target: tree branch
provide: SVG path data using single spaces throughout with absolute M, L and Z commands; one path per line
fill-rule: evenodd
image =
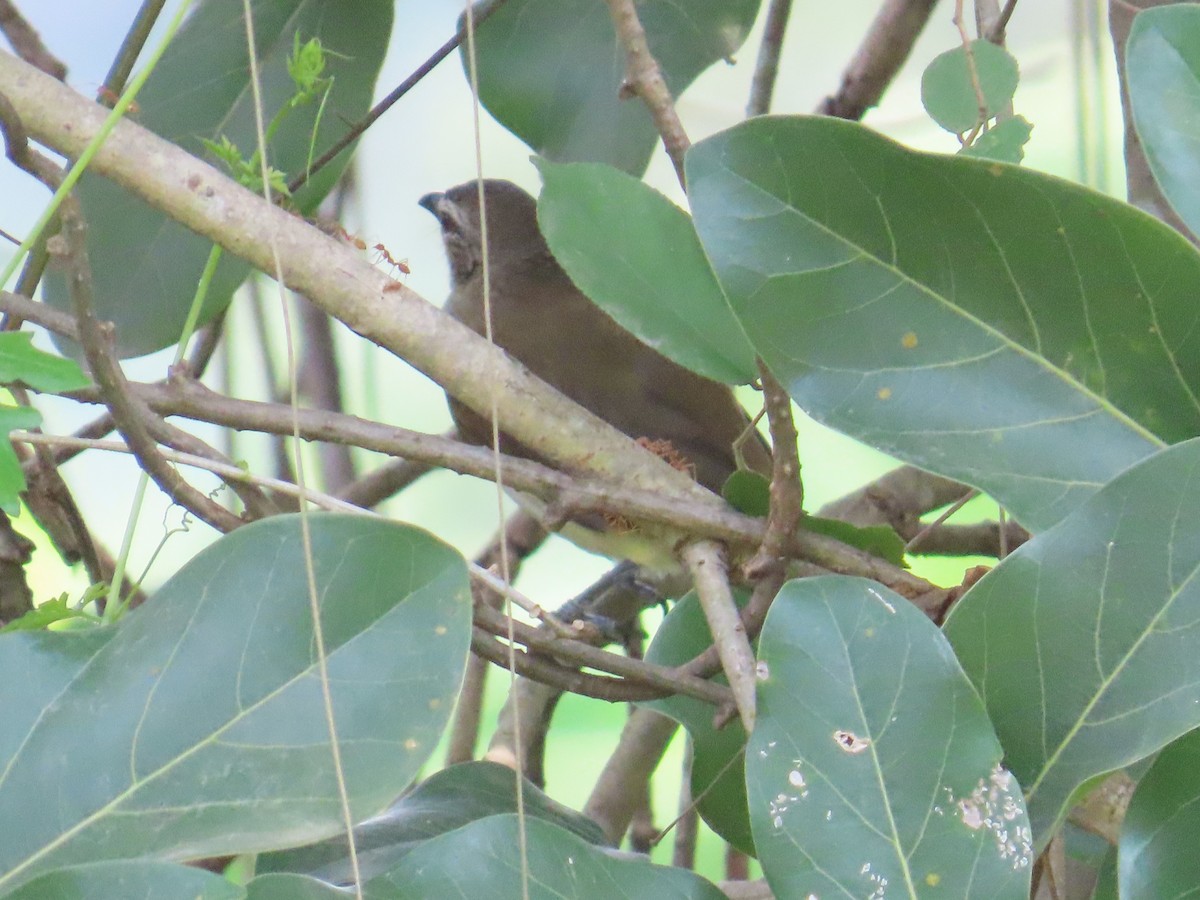
M 38 34 L 23 17 L 10 0 L 0 0 L 0 30 L 20 57 L 50 76 L 60 81 L 66 79 L 67 67 L 45 47 Z
M 818 113 L 853 120 L 860 120 L 867 110 L 878 104 L 884 92 L 908 57 L 917 38 L 925 26 L 937 0 L 885 0 L 845 73 L 837 93 L 827 98 L 818 109 Z
M 768 113 L 770 108 L 777 76 L 782 44 L 792 6 L 792 0 L 771 0 L 768 10 L 755 71 L 752 79 L 751 92 L 746 111 L 746 116 L 751 117 Z
M 242 520 L 194 488 L 161 456 L 147 427 L 148 412 L 129 394 L 128 383 L 112 355 L 110 326 L 108 331 L 93 315 L 91 296 L 91 274 L 87 259 L 86 228 L 78 201 L 72 194 L 67 194 L 60 208 L 62 221 L 61 242 L 66 248 L 61 256 L 67 267 L 68 290 L 73 304 L 82 346 L 93 376 L 100 386 L 115 423 L 144 470 L 167 495 L 219 531 L 230 531 L 242 524 Z
M 618 38 L 627 55 L 625 82 L 621 90 L 639 96 L 645 104 L 663 141 L 664 147 L 674 166 L 680 184 L 685 186 L 684 158 L 690 142 L 674 108 L 674 102 L 657 61 L 652 54 L 633 0 L 607 0 Z
M 555 391 L 469 329 L 360 258 L 357 253 L 229 180 L 224 175 L 132 122 L 121 121 L 95 157 L 91 167 L 176 220 L 265 271 L 273 268 L 267 235 L 274 235 L 281 255 L 285 282 L 361 335 L 396 353 L 482 415 L 490 414 L 488 398 L 499 383 L 498 414 L 500 427 L 531 450 L 573 471 L 624 481 L 632 486 L 660 490 L 667 499 L 686 499 L 718 509 L 723 503 L 682 473 Z M 68 156 L 79 153 L 101 125 L 105 111 L 68 88 L 7 54 L 0 53 L 0 92 L 6 93 L 31 135 Z M 653 533 L 671 545 L 686 536 L 668 529 Z

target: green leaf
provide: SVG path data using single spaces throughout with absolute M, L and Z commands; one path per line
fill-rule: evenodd
M 1193 234 L 1200 234 L 1200 194 L 1194 181 L 1200 159 L 1200 8 L 1189 3 L 1144 10 L 1134 18 L 1126 48 L 1126 78 L 1133 121 L 1150 169 L 1163 195 Z
M 824 423 L 925 469 L 968 482 L 994 497 L 1032 531 L 1050 526 L 1122 470 L 1164 445 L 1200 432 L 1200 332 L 1195 327 L 1196 296 L 1200 296 L 1200 257 L 1182 235 L 1126 204 L 1050 176 L 1003 164 L 910 151 L 858 125 L 824 117 L 775 117 L 750 120 L 693 146 L 686 164 L 696 228 L 733 307 L 757 350 L 803 410 Z
M 1019 74 L 1017 60 L 1003 48 L 986 40 L 974 40 L 970 45 L 978 82 L 985 104 L 985 113 L 981 118 L 979 96 L 972 78 L 965 49 L 961 46 L 936 56 L 923 73 L 921 87 L 922 102 L 930 116 L 944 129 L 956 134 L 970 131 L 983 120 L 992 118 L 1011 102 L 1018 84 Z
M 307 876 L 287 874 L 266 874 L 254 878 L 246 886 L 246 900 L 346 900 L 354 895 L 351 890 L 337 888 L 325 882 Z M 379 900 L 387 894 L 365 891 L 364 896 L 370 900 Z
M 19 381 L 35 390 L 55 393 L 84 388 L 90 384 L 90 380 L 75 361 L 47 353 L 32 346 L 31 332 L 16 331 L 0 333 L 0 382 L 7 383 Z
M 1096 886 L 1090 900 L 1119 900 L 1117 872 L 1118 864 L 1118 857 L 1117 850 L 1114 846 L 1106 856 L 1097 871 Z
M 17 516 L 20 511 L 19 494 L 25 489 L 26 484 L 20 461 L 10 441 L 0 439 L 0 509 L 10 516 Z M 0 405 L 0 433 L 6 436 L 14 430 L 27 430 L 41 425 L 41 414 L 31 407 L 15 407 Z
M 885 525 L 857 526 L 845 521 L 805 514 L 799 523 L 802 529 L 831 537 L 899 566 L 907 567 L 905 559 L 905 542 L 893 528 Z M 722 487 L 722 497 L 739 511 L 749 515 L 764 517 L 769 513 L 770 481 L 756 472 L 740 470 L 733 473 Z
M 556 259 L 583 293 L 627 330 L 675 362 L 703 376 L 731 384 L 749 383 L 758 377 L 752 349 L 717 282 L 687 214 L 646 184 L 609 166 L 597 164 L 556 164 L 541 160 L 537 163 L 545 184 L 538 203 L 538 222 Z
M 476 39 L 479 92 L 481 103 L 503 125 L 543 157 L 558 162 L 586 161 L 604 162 L 635 175 L 643 174 L 660 137 L 643 102 L 622 97 L 626 54 L 617 39 L 607 6 L 588 0 L 510 0 L 479 27 Z M 650 47 L 673 97 L 678 97 L 705 69 L 719 60 L 732 58 L 745 39 L 757 15 L 760 0 L 640 0 L 637 10 Z
M 1079 786 L 1148 756 L 1200 723 L 1200 655 L 1196 651 L 1194 626 L 1200 611 L 1200 439 L 1169 448 L 1120 475 L 1058 525 L 1017 549 L 969 591 L 951 611 L 944 629 L 966 671 L 979 688 L 1005 750 L 1006 761 L 1024 787 L 1038 847 L 1045 845 Z
M 958 155 L 1015 164 L 1019 164 L 1024 158 L 1024 147 L 1030 138 L 1033 127 L 1023 116 L 1014 116 L 996 124 L 977 138 L 974 143 L 960 150 Z
M 78 188 L 89 228 L 88 249 L 92 269 L 97 317 L 116 323 L 118 348 L 123 356 L 142 355 L 177 342 L 212 245 L 112 183 L 86 175 Z M 209 158 L 202 141 L 227 139 L 250 153 L 257 143 L 241 0 L 207 0 L 188 18 L 139 97 L 139 123 L 201 158 Z M 318 156 L 370 108 L 376 78 L 391 36 L 392 0 L 255 0 L 254 23 L 265 113 L 269 119 L 296 91 L 286 67 L 298 33 L 303 39 L 320 38 L 333 82 L 314 147 Z M 288 113 L 268 149 L 270 165 L 295 175 L 305 170 L 320 105 L 315 103 Z M 224 309 L 250 270 L 244 262 L 225 254 L 201 310 L 200 325 Z M 301 212 L 311 212 L 336 182 L 351 156 L 345 151 L 293 198 Z M 51 272 L 45 287 L 46 301 L 59 310 L 71 308 L 64 278 Z
M 409 791 L 384 812 L 355 828 L 355 842 L 361 876 L 367 880 L 394 867 L 402 857 L 425 841 L 487 816 L 517 811 L 514 771 L 506 766 L 489 762 L 466 762 L 438 772 Z M 259 873 L 276 872 L 302 873 L 343 885 L 353 882 L 345 836 L 339 835 L 318 844 L 260 855 L 255 868 Z M 595 845 L 607 844 L 603 831 L 595 822 L 555 801 L 527 780 L 523 790 L 524 814 L 557 824 Z
M 1139 782 L 1122 823 L 1119 850 L 1119 896 L 1131 900 L 1156 900 L 1163 897 L 1179 897 L 1192 893 L 1200 882 L 1200 859 L 1193 850 L 1200 839 L 1200 731 L 1192 731 L 1167 746 L 1158 757 L 1149 771 Z
M 736 720 L 719 730 L 713 728 L 714 707 L 696 698 L 677 695 L 640 704 L 670 717 L 687 729 L 694 747 L 691 769 L 691 790 L 701 817 L 718 836 L 749 855 L 756 854 L 748 816 L 742 757 L 746 742 L 745 731 Z M 712 645 L 711 632 L 694 590 L 674 605 L 657 630 L 645 656 L 646 660 L 664 666 L 682 665 Z M 734 593 L 739 607 L 745 604 L 749 594 L 740 590 Z M 727 683 L 723 674 L 712 679 L 723 684 Z
M 99 620 L 92 614 L 78 609 L 71 605 L 66 594 L 43 602 L 0 629 L 0 633 L 19 631 L 29 631 L 44 630 L 52 624 L 69 620 L 78 620 L 79 624 L 92 625 L 97 624 Z
M 115 627 L 81 635 L 50 632 L 0 634 L 0 674 L 36 664 L 18 691 L 0 692 L 0 834 L 0 893 L 52 868 L 101 859 L 152 855 L 187 858 L 270 849 L 328 837 L 342 827 L 322 701 L 298 516 L 280 516 L 245 526 L 222 538 L 185 565 L 151 600 Z M 462 678 L 470 632 L 470 601 L 463 560 L 455 551 L 416 529 L 358 516 L 309 514 L 313 561 L 347 791 L 356 817 L 377 813 L 409 783 L 437 742 Z
M 730 505 L 744 514 L 762 518 L 768 516 L 770 501 L 770 480 L 758 473 L 748 470 L 735 470 L 722 486 L 721 495 Z
M 4 894 L 6 900 L 112 900 L 118 898 L 186 898 L 190 900 L 240 900 L 247 896 L 245 889 L 226 880 L 220 876 L 198 868 L 158 860 L 141 859 L 104 861 L 59 869 L 42 875 L 23 885 L 14 892 Z
M 529 897 L 533 900 L 561 900 L 565 898 L 656 897 L 703 900 L 721 900 L 725 896 L 712 885 L 688 870 L 658 866 L 633 855 L 618 856 L 589 844 L 573 834 L 535 817 L 525 821 L 528 851 Z M 371 881 L 371 898 L 438 897 L 522 897 L 522 863 L 515 849 L 520 843 L 516 815 L 496 815 L 431 840 L 407 855 L 394 871 Z M 398 893 L 376 893 L 380 887 L 387 887 Z
M 907 567 L 905 560 L 905 542 L 894 529 L 886 525 L 858 526 L 840 520 L 809 515 L 805 515 L 799 524 L 803 529 L 831 537 L 885 560 L 897 566 Z
M 765 875 L 776 896 L 886 896 L 1028 897 L 1032 859 L 1031 833 L 1016 781 L 1000 764 L 1002 752 L 979 699 L 937 627 L 905 599 L 872 581 L 842 577 L 820 577 L 787 582 L 773 603 L 760 636 L 758 719 L 746 751 L 746 780 L 755 840 Z

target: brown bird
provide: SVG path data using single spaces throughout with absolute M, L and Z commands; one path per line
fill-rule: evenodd
M 539 229 L 534 198 L 511 182 L 485 179 L 492 320 L 494 342 L 549 384 L 632 438 L 645 440 L 672 464 L 684 464 L 700 484 L 717 493 L 736 466 L 733 446 L 750 422 L 729 387 L 696 374 L 676 364 L 633 336 L 593 303 L 574 284 L 553 257 Z M 449 261 L 453 288 L 444 309 L 480 334 L 485 333 L 478 184 L 470 181 L 441 193 L 426 194 L 418 203 L 438 217 Z M 486 420 L 450 397 L 450 410 L 463 441 L 490 445 L 491 429 Z M 771 456 L 757 434 L 742 443 L 743 459 L 754 469 L 769 476 Z M 578 543 L 611 556 L 623 555 L 610 541 L 600 544 L 567 534 Z M 527 457 L 535 456 L 511 438 L 501 436 L 502 451 Z

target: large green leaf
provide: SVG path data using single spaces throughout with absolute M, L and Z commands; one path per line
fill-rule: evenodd
M 479 27 L 476 43 L 480 100 L 495 118 L 540 155 L 558 162 L 581 161 L 604 162 L 638 176 L 645 170 L 659 135 L 644 104 L 635 98 L 624 98 L 620 90 L 625 78 L 625 52 L 619 45 L 607 5 L 589 0 L 510 0 Z M 730 59 L 744 41 L 759 9 L 760 0 L 639 0 L 638 13 L 650 47 L 672 95 L 677 97 L 702 71 L 719 60 Z
M 803 409 L 823 422 L 901 458 L 984 489 L 1035 531 L 1054 523 L 1124 468 L 1163 445 L 1200 433 L 1200 257 L 1184 238 L 1153 218 L 1123 203 L 1053 177 L 993 162 L 912 152 L 860 126 L 823 117 L 753 119 L 693 146 L 686 163 L 696 230 L 753 344 Z
M 42 875 L 28 882 L 13 892 L 4 894 L 6 900 L 113 900 L 117 898 L 176 898 L 191 900 L 240 900 L 247 896 L 246 890 L 218 875 L 197 868 L 155 860 L 113 860 L 63 868 Z
M 1126 77 L 1133 120 L 1149 167 L 1164 196 L 1193 234 L 1200 234 L 1200 192 L 1197 188 L 1195 174 L 1200 163 L 1200 8 L 1190 2 L 1159 7 L 1140 12 L 1134 20 L 1126 47 Z
M 720 900 L 725 896 L 712 885 L 690 871 L 653 865 L 641 857 L 615 854 L 591 845 L 576 835 L 540 819 L 532 817 L 525 822 L 528 853 L 528 894 L 523 894 L 517 817 L 513 815 L 497 815 L 478 821 L 430 841 L 406 856 L 397 868 L 367 885 L 371 900 L 452 897 L 471 898 L 528 896 L 532 900 L 595 900 L 599 898 L 671 898 L 675 900 Z
M 973 587 L 952 611 L 944 628 L 964 667 L 980 691 L 1005 750 L 1005 760 L 1024 787 L 1037 844 L 1044 847 L 1077 789 L 1092 779 L 1148 756 L 1200 723 L 1200 667 L 1196 626 L 1200 613 L 1200 439 L 1165 450 L 1124 473 L 1053 528 L 1022 546 Z
M 355 843 L 360 875 L 365 881 L 395 866 L 402 857 L 427 840 L 487 816 L 517 811 L 514 770 L 493 762 L 467 762 L 439 771 L 412 789 L 381 814 L 355 828 Z M 353 882 L 345 836 L 339 835 L 317 844 L 260 855 L 255 869 L 260 873 L 277 872 L 303 873 L 342 885 Z M 606 844 L 604 833 L 594 821 L 556 802 L 527 780 L 523 787 L 523 814 L 555 823 L 593 844 Z
M 1028 897 L 1032 857 L 1031 833 L 1016 780 L 1000 765 L 1002 751 L 979 699 L 936 625 L 902 597 L 865 578 L 823 577 L 788 582 L 774 601 L 759 639 L 759 717 L 746 752 L 747 793 L 758 856 L 776 897 Z
M 1122 824 L 1119 851 L 1119 895 L 1128 900 L 1153 900 L 1164 897 L 1182 897 L 1191 894 L 1200 883 L 1200 858 L 1194 850 L 1200 842 L 1200 731 L 1193 731 L 1170 744 L 1158 757 L 1149 771 L 1139 782 Z
M 0 718 L 4 723 L 0 775 L 0 892 L 52 868 L 102 859 L 154 855 L 180 859 L 281 847 L 327 837 L 341 827 L 314 645 L 298 517 L 287 515 L 244 526 L 199 554 L 114 630 L 91 635 L 17 632 L 0 636 L 0 672 L 33 665 L 26 677 L 37 689 L 0 692 Z M 463 561 L 456 552 L 419 530 L 357 516 L 311 515 L 312 549 L 342 761 L 352 808 L 360 819 L 382 808 L 410 781 L 435 745 L 453 704 L 464 667 L 470 630 L 470 602 Z
M 79 191 L 89 227 L 88 244 L 98 317 L 116 322 L 118 346 L 123 356 L 141 355 L 177 342 L 212 244 L 104 179 L 84 176 Z M 268 121 L 294 93 L 285 65 L 297 33 L 303 41 L 316 37 L 323 43 L 333 84 L 313 143 L 319 103 L 299 108 L 287 115 L 268 151 L 270 164 L 292 176 L 303 171 L 314 145 L 317 157 L 370 107 L 375 80 L 391 35 L 392 0 L 253 0 L 254 25 L 265 112 Z M 248 157 L 256 143 L 242 0 L 205 0 L 189 18 L 139 96 L 138 123 L 196 155 L 211 160 L 201 141 L 228 136 Z M 199 322 L 206 322 L 224 308 L 250 268 L 226 254 L 209 291 Z M 316 176 L 295 198 L 301 211 L 312 210 L 337 180 L 350 155 L 346 153 Z M 63 310 L 70 307 L 64 279 L 53 275 L 46 282 L 46 301 Z
M 716 280 L 687 214 L 646 184 L 605 164 L 560 164 L 539 161 L 544 186 L 538 204 L 538 222 L 555 257 L 580 289 L 623 327 L 670 359 L 704 376 L 732 384 L 746 384 L 758 377 L 753 351 Z

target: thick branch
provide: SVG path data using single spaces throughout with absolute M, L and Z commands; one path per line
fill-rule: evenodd
M 123 120 L 95 156 L 92 169 L 264 271 L 272 270 L 270 234 L 281 255 L 285 282 L 358 333 L 402 357 L 482 415 L 490 415 L 488 399 L 498 384 L 498 417 L 501 428 L 536 453 L 572 471 L 584 472 L 659 491 L 668 499 L 686 499 L 718 508 L 720 500 L 601 420 L 578 407 L 470 330 L 370 265 L 354 251 L 230 181 L 226 176 L 134 123 Z M 101 126 L 106 110 L 6 53 L 0 53 L 0 91 L 8 96 L 31 136 L 68 156 L 77 155 Z M 662 536 L 671 544 L 684 536 L 669 532 Z

